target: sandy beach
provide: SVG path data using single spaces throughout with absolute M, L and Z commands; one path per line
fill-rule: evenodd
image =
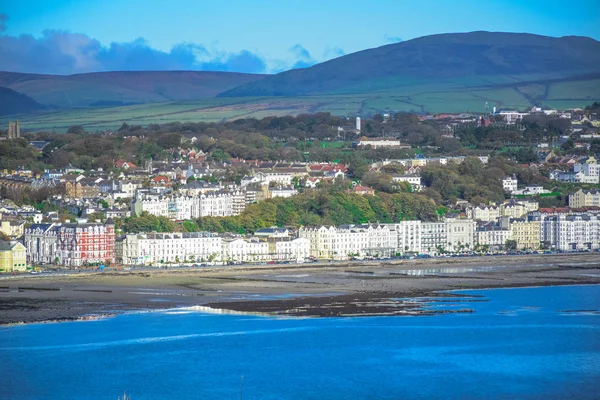
M 440 296 L 439 291 L 447 290 L 535 286 L 600 284 L 600 253 L 580 253 L 571 254 L 480 257 L 369 262 L 337 262 L 317 264 L 246 266 L 191 269 L 106 272 L 55 273 L 24 276 L 0 276 L 0 325 L 8 324 L 89 319 L 131 311 L 203 306 L 218 310 L 280 315 L 309 316 L 410 315 L 425 315 L 432 312 L 421 308 L 423 298 Z M 457 312 L 470 312 L 466 309 Z

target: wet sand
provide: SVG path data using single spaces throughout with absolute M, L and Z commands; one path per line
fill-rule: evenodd
M 221 267 L 180 270 L 126 271 L 116 272 L 63 274 L 57 273 L 26 276 L 0 276 L 0 324 L 7 324 L 88 319 L 131 311 L 203 306 L 213 309 L 276 315 L 317 316 L 408 315 L 428 315 L 438 312 L 423 308 L 422 298 L 439 297 L 442 290 L 560 285 L 600 284 L 600 253 L 456 258 L 371 262 L 343 262 L 315 264 Z M 451 312 L 470 312 L 469 308 Z

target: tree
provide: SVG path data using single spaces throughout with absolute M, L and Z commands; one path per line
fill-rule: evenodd
M 510 251 L 513 250 L 515 250 L 517 247 L 517 242 L 516 240 L 512 240 L 508 239 L 505 243 L 505 248 Z
M 67 133 L 72 134 L 81 134 L 85 133 L 83 126 L 79 125 L 73 125 L 75 126 L 71 126 L 67 129 Z
M 58 168 L 64 167 L 70 164 L 74 158 L 72 153 L 66 151 L 62 149 L 57 149 L 52 152 L 49 160 L 51 164 Z
M 159 136 L 157 140 L 157 145 L 164 149 L 177 148 L 180 146 L 182 137 L 181 133 L 166 133 Z

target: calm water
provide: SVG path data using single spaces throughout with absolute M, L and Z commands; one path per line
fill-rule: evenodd
M 394 317 L 310 319 L 281 319 L 232 315 L 217 315 L 183 311 L 131 314 L 101 321 L 30 325 L 0 329 L 0 399 L 115 399 L 125 388 L 133 399 L 240 399 L 241 375 L 244 379 L 243 399 L 385 399 L 420 398 L 599 398 L 600 381 L 600 286 L 564 287 L 490 290 L 464 292 L 484 297 L 488 302 L 466 302 L 450 305 L 458 308 L 471 307 L 477 312 L 471 314 L 424 317 Z

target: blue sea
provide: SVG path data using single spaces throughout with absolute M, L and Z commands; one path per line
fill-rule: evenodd
M 600 396 L 600 286 L 556 287 L 460 291 L 473 297 L 463 298 L 457 303 L 436 303 L 433 308 L 473 308 L 474 313 L 414 317 L 286 318 L 212 314 L 183 310 L 127 314 L 99 321 L 24 325 L 0 328 L 0 399 L 116 399 L 125 389 L 132 400 L 169 399 L 479 399 L 592 399 Z

